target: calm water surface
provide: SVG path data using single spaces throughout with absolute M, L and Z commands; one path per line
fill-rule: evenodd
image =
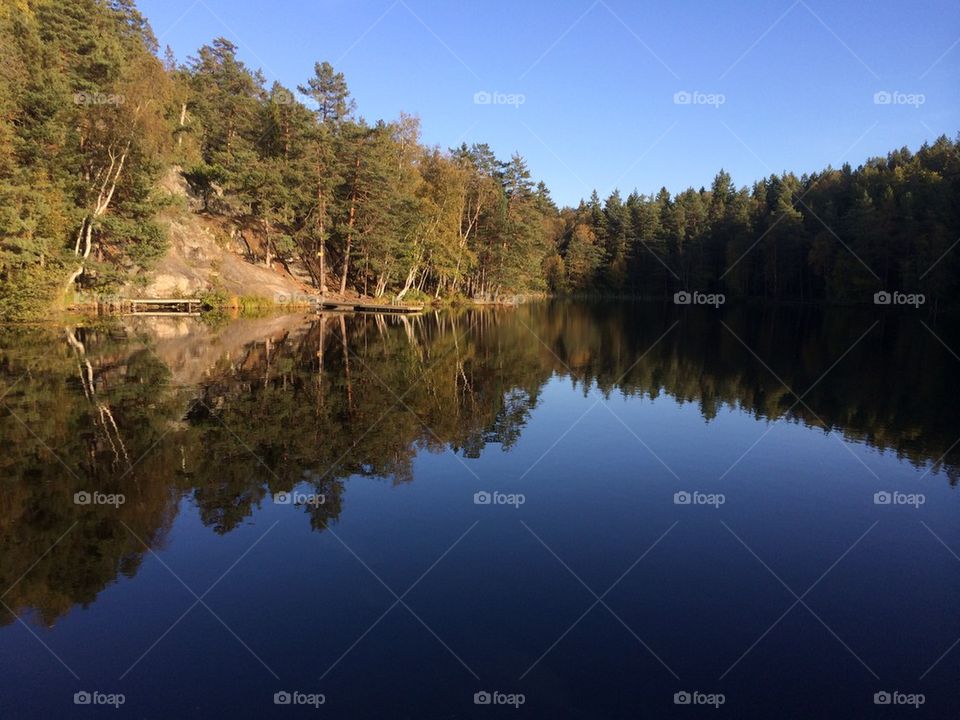
M 3 493 L 0 497 L 0 717 L 664 718 L 954 717 L 960 702 L 960 530 L 956 482 L 960 473 L 960 335 L 954 322 L 922 314 L 781 308 L 777 311 L 676 309 L 656 304 L 550 304 L 395 318 L 331 315 L 240 320 L 216 326 L 185 319 L 136 319 L 105 326 L 0 330 L 0 432 Z M 276 693 L 300 703 L 325 701 L 319 707 L 275 705 Z M 91 705 L 74 704 L 77 692 L 95 694 Z M 123 694 L 121 708 L 101 704 L 112 694 Z M 875 704 L 875 693 L 891 693 L 891 706 Z M 922 692 L 923 706 L 897 705 Z

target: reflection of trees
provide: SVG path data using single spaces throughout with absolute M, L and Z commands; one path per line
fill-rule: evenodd
M 503 320 L 492 313 L 467 313 L 461 316 L 446 314 L 413 318 L 343 317 L 321 319 L 305 331 L 248 348 L 220 370 L 218 377 L 203 386 L 186 419 L 200 438 L 189 463 L 195 474 L 206 479 L 193 491 L 204 521 L 224 533 L 239 523 L 266 494 L 290 489 L 303 481 L 328 501 L 323 506 L 306 508 L 318 528 L 338 517 L 345 476 L 385 477 L 397 482 L 411 481 L 413 461 L 420 450 L 441 451 L 448 447 L 477 456 L 486 442 L 513 443 L 546 376 L 539 360 L 518 342 L 501 348 L 496 325 Z M 250 450 L 261 460 L 253 463 Z
M 720 316 L 730 329 L 719 323 L 715 311 L 688 309 L 680 313 L 656 304 L 598 304 L 590 306 L 559 303 L 549 312 L 523 308 L 532 317 L 525 320 L 563 362 L 546 353 L 554 371 L 571 376 L 585 387 L 595 384 L 605 393 L 618 392 L 655 396 L 662 390 L 681 402 L 696 402 L 706 420 L 712 419 L 722 407 L 738 408 L 760 418 L 776 419 L 785 416 L 790 420 L 841 432 L 846 439 L 893 452 L 915 464 L 935 463 L 935 470 L 945 469 L 952 483 L 960 477 L 960 447 L 951 448 L 960 433 L 960 420 L 952 400 L 960 393 L 960 364 L 914 316 L 792 307 L 772 309 L 731 308 Z M 960 339 L 953 324 L 934 325 L 935 332 L 951 347 L 960 347 Z M 634 363 L 676 319 L 680 323 L 638 363 Z M 804 399 L 802 404 L 770 371 Z M 877 325 L 851 349 L 876 320 Z M 826 372 L 847 351 L 842 361 Z
M 13 610 L 31 608 L 42 623 L 51 623 L 76 603 L 87 604 L 120 573 L 130 576 L 136 572 L 143 548 L 134 533 L 153 547 L 160 544 L 177 508 L 177 485 L 164 469 L 172 465 L 164 448 L 146 456 L 136 475 L 128 471 L 132 461 L 144 454 L 162 434 L 173 405 L 165 390 L 166 368 L 156 359 L 142 353 L 130 354 L 130 347 L 102 332 L 76 331 L 68 345 L 61 334 L 46 330 L 6 331 L 0 361 L 3 387 L 10 390 L 3 402 L 11 409 L 0 416 L 0 435 L 5 449 L 2 458 L 3 491 L 0 495 L 0 583 L 7 592 L 2 601 Z M 124 494 L 127 502 L 119 507 L 74 505 L 74 493 L 85 490 Z M 0 622 L 10 623 L 14 618 L 3 608 Z M 46 447 L 52 448 L 64 463 L 59 463 Z M 87 353 L 90 346 L 97 347 L 95 358 Z
M 0 436 L 7 451 L 0 457 L 0 585 L 4 590 L 23 577 L 3 599 L 14 611 L 33 610 L 42 622 L 51 623 L 76 603 L 87 604 L 120 574 L 135 574 L 145 547 L 161 544 L 185 493 L 196 501 L 202 521 L 218 533 L 227 533 L 252 514 L 268 494 L 295 488 L 325 495 L 325 504 L 299 508 L 316 531 L 337 520 L 343 507 L 345 480 L 352 475 L 409 482 L 416 453 L 450 451 L 477 458 L 490 443 L 509 451 L 518 440 L 545 383 L 555 374 L 588 391 L 654 396 L 664 392 L 681 402 L 696 403 L 708 421 L 725 407 L 738 408 L 759 418 L 779 418 L 837 430 L 849 439 L 892 451 L 916 464 L 938 461 L 960 434 L 952 402 L 960 390 L 956 362 L 917 321 L 890 314 L 826 376 L 818 378 L 877 318 L 866 314 L 793 309 L 763 312 L 729 309 L 722 315 L 731 332 L 710 311 L 674 313 L 658 304 L 555 304 L 506 309 L 474 309 L 404 318 L 330 316 L 307 322 L 225 327 L 216 333 L 196 327 L 171 341 L 157 336 L 145 346 L 115 328 L 63 330 L 9 329 L 0 339 L 0 391 L 13 413 L 0 414 Z M 120 508 L 73 505 L 73 494 L 81 489 L 124 494 L 128 500 Z M 741 343 L 738 336 L 794 391 L 805 395 L 803 406 Z M 953 449 L 941 464 L 955 483 L 960 458 Z M 938 326 L 943 339 L 956 348 L 960 342 Z M 680 323 L 650 350 L 676 319 Z M 54 448 L 63 466 L 43 446 Z

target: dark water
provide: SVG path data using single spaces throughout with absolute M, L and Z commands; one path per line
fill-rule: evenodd
M 657 304 L 554 304 L 397 318 L 327 316 L 241 320 L 217 328 L 189 320 L 146 319 L 98 327 L 0 330 L 0 431 L 3 492 L 0 496 L 0 717 L 659 718 L 955 717 L 960 701 L 960 531 L 956 482 L 960 473 L 960 335 L 953 321 L 922 314 L 782 308 L 775 311 L 675 309 Z M 274 704 L 277 692 L 289 692 L 298 706 Z M 90 705 L 75 705 L 76 692 L 96 693 Z M 490 705 L 474 703 L 477 692 L 497 693 Z M 685 691 L 692 706 L 674 702 Z M 891 705 L 874 704 L 887 691 Z

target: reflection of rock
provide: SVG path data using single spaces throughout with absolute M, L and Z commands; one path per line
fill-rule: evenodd
M 153 351 L 171 371 L 173 383 L 177 385 L 196 385 L 208 376 L 223 358 L 238 356 L 248 346 L 269 341 L 276 342 L 290 334 L 295 336 L 306 332 L 316 319 L 316 315 L 295 315 L 291 314 L 257 318 L 241 318 L 216 329 L 196 318 L 142 317 L 125 317 L 127 328 L 136 336 L 146 337 Z
M 138 329 L 139 333 L 145 330 L 157 339 L 168 339 L 188 336 L 192 332 L 196 322 L 190 318 L 156 317 L 154 318 L 144 318 L 150 328 L 145 328 L 141 325 Z

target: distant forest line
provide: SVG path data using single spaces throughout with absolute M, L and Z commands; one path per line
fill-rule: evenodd
M 949 304 L 960 295 L 960 253 L 951 250 L 960 238 L 960 140 L 943 136 L 913 152 L 903 148 L 864 163 L 800 176 L 784 172 L 738 188 L 726 171 L 719 171 L 709 188 L 593 196 L 573 208 L 559 208 L 519 154 L 503 160 L 482 142 L 445 150 L 423 144 L 415 116 L 371 122 L 359 116 L 342 73 L 320 61 L 295 89 L 272 83 L 238 59 L 236 45 L 219 37 L 182 64 L 162 50 L 132 0 L 20 0 L 0 7 L 0 245 L 0 317 L 19 318 L 43 313 L 68 290 L 104 293 L 147 276 L 169 245 L 158 215 L 173 200 L 156 190 L 164 171 L 178 165 L 206 211 L 257 227 L 266 263 L 296 264 L 318 291 L 351 291 L 398 300 L 465 297 L 488 299 L 527 293 L 576 293 L 666 296 L 683 289 L 770 300 L 869 302 L 878 290 L 924 293 L 930 301 Z

